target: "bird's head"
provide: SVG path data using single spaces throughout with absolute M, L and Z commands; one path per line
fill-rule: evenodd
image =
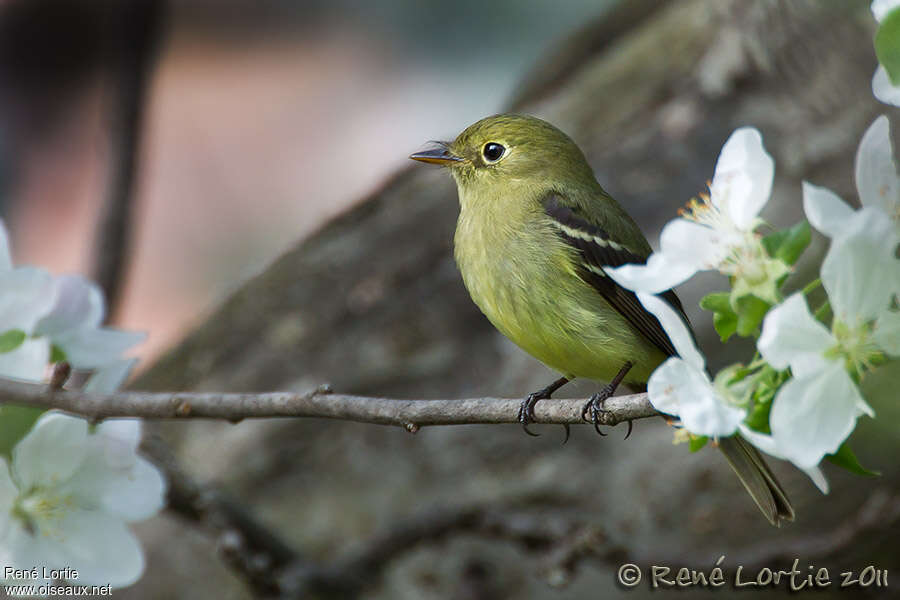
M 579 183 L 584 181 L 595 182 L 593 173 L 580 149 L 566 134 L 547 122 L 531 116 L 503 114 L 485 118 L 469 126 L 451 142 L 436 142 L 435 148 L 412 154 L 410 159 L 447 166 L 461 189 L 483 189 L 496 186 L 509 186 L 522 183 L 552 187 Z

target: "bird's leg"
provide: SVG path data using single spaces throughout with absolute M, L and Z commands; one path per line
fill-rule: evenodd
M 592 395 L 590 400 L 584 405 L 581 418 L 593 424 L 596 432 L 601 435 L 606 436 L 599 428 L 601 415 L 606 412 L 603 406 L 606 400 L 611 397 L 632 366 L 632 362 L 625 362 L 613 379 L 598 392 Z M 629 419 L 628 423 L 629 427 L 625 439 L 630 435 L 632 428 L 632 423 Z
M 548 386 L 536 392 L 531 393 L 527 397 L 520 405 L 517 417 L 517 421 L 522 424 L 524 430 L 527 434 L 535 437 L 540 435 L 533 432 L 528 429 L 528 424 L 534 422 L 534 407 L 538 401 L 551 398 L 551 394 L 570 381 L 567 377 L 560 377 Z M 569 426 L 565 423 L 566 433 L 566 441 L 568 440 L 569 434 Z

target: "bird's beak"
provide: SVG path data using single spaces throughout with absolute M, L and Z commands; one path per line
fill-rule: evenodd
M 409 156 L 410 159 L 428 163 L 436 164 L 444 166 L 449 166 L 455 163 L 462 162 L 464 159 L 451 153 L 449 149 L 449 144 L 445 142 L 438 142 L 440 146 L 436 148 L 415 153 Z

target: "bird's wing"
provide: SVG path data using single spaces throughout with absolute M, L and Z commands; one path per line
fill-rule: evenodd
M 620 286 L 605 273 L 605 268 L 635 263 L 644 264 L 646 259 L 613 240 L 608 232 L 590 222 L 578 213 L 576 209 L 562 203 L 560 195 L 553 193 L 544 200 L 545 212 L 563 240 L 578 250 L 582 262 L 579 266 L 583 278 L 594 288 L 645 337 L 667 355 L 672 356 L 677 354 L 671 341 L 655 316 L 646 310 L 638 299 L 635 293 Z M 680 301 L 671 289 L 658 295 L 672 305 L 687 323 L 687 319 Z

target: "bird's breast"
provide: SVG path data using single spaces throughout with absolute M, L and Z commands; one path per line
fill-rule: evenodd
M 467 290 L 475 303 L 498 330 L 537 359 L 566 375 L 609 380 L 628 356 L 640 366 L 634 372 L 644 377 L 660 362 L 661 355 L 635 356 L 633 349 L 647 346 L 625 319 L 609 306 L 605 299 L 578 275 L 575 250 L 564 242 L 547 220 L 540 215 L 528 220 L 504 219 L 502 214 L 473 214 L 464 207 L 461 212 L 455 236 L 455 257 Z
M 545 295 L 541 283 L 548 277 L 549 259 L 558 244 L 557 240 L 536 229 L 526 230 L 512 226 L 508 223 L 476 218 L 463 211 L 458 224 L 455 239 L 455 256 L 465 284 L 472 298 L 491 321 L 504 333 L 515 340 L 515 332 L 533 325 L 541 313 L 541 301 Z

